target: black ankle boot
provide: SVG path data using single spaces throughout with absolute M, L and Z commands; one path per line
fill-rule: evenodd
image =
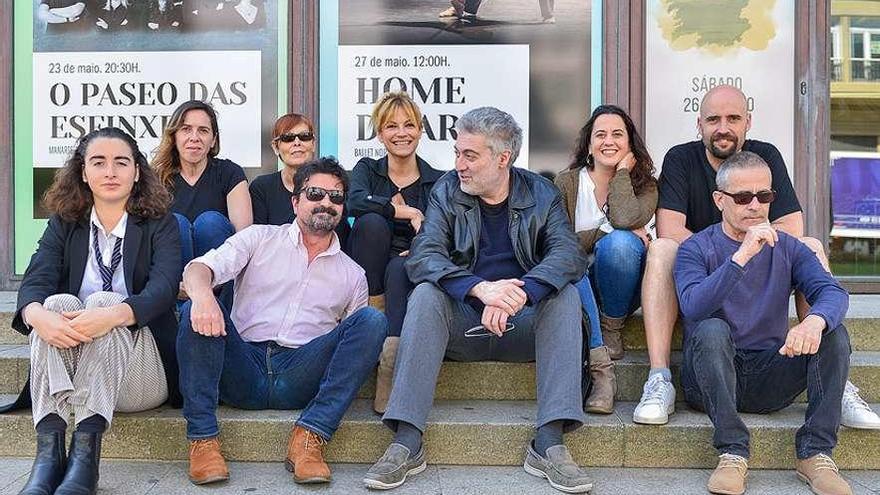
M 18 495 L 52 495 L 64 476 L 66 466 L 65 443 L 65 436 L 64 431 L 47 433 L 37 433 L 37 449 L 35 458 L 28 481 Z
M 70 449 L 67 470 L 61 483 L 55 491 L 55 495 L 94 495 L 97 491 L 99 475 L 99 467 L 102 433 L 90 433 L 74 431 Z

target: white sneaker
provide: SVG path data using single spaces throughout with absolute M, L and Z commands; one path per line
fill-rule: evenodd
M 842 405 L 841 424 L 850 428 L 865 429 L 880 429 L 880 418 L 859 395 L 859 389 L 849 381 L 847 380 L 842 400 Z
M 639 403 L 634 412 L 633 421 L 640 424 L 661 425 L 667 423 L 669 415 L 674 413 L 676 392 L 673 384 L 658 373 L 651 376 L 644 385 L 643 390 L 643 394 Z

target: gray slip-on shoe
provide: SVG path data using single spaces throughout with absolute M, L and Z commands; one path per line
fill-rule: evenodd
M 527 455 L 523 467 L 526 472 L 537 477 L 546 478 L 553 488 L 568 493 L 585 493 L 591 491 L 593 483 L 591 479 L 573 460 L 565 445 L 557 445 L 547 449 L 547 458 L 542 457 L 535 451 L 531 441 L 527 448 Z
M 366 487 L 371 489 L 384 490 L 395 488 L 403 484 L 408 475 L 417 474 L 426 469 L 424 444 L 420 447 L 419 451 L 414 457 L 410 458 L 410 449 L 398 443 L 391 443 L 383 455 L 368 471 L 363 480 Z

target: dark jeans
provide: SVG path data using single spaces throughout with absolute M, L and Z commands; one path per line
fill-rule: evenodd
M 355 221 L 349 236 L 349 255 L 365 270 L 368 283 L 368 288 L 370 296 L 385 294 L 385 312 L 388 319 L 390 336 L 400 336 L 404 318 L 406 313 L 407 299 L 414 286 L 409 280 L 404 267 L 407 257 L 402 257 L 392 250 L 392 238 L 393 234 L 392 223 L 377 213 L 369 213 L 358 217 Z
M 647 251 L 643 242 L 636 234 L 626 230 L 614 230 L 601 238 L 594 247 L 595 258 L 589 269 L 590 279 L 596 292 L 599 308 L 602 314 L 612 318 L 620 318 L 628 316 L 640 306 L 640 288 Z
M 720 452 L 749 457 L 749 431 L 736 412 L 769 413 L 788 407 L 806 388 L 808 401 L 804 424 L 796 433 L 796 454 L 799 459 L 805 459 L 820 453 L 830 456 L 836 444 L 841 412 L 841 401 L 849 368 L 850 342 L 847 330 L 842 325 L 824 335 L 817 353 L 789 358 L 778 353 L 778 348 L 752 351 L 735 349 L 729 325 L 723 319 L 711 318 L 700 322 L 686 338 L 682 371 L 682 386 L 689 406 L 707 412 L 715 428 L 712 445 Z
M 183 414 L 187 422 L 187 437 L 191 439 L 210 438 L 220 434 L 215 412 L 218 402 L 242 409 L 303 409 L 296 424 L 306 428 L 329 440 L 358 391 L 375 367 L 387 332 L 387 322 L 384 316 L 373 308 L 362 308 L 341 322 L 336 328 L 298 348 L 283 347 L 271 342 L 252 343 L 243 341 L 231 320 L 228 312 L 224 307 L 226 337 L 206 337 L 193 331 L 190 316 L 191 302 L 187 301 L 182 310 L 177 344 L 180 369 L 180 385 L 184 399 Z
M 204 211 L 191 223 L 188 218 L 178 213 L 173 213 L 178 222 L 182 249 L 182 268 L 193 259 L 203 255 L 212 249 L 219 247 L 228 238 L 236 232 L 228 217 L 216 211 Z M 233 300 L 233 282 L 229 281 L 220 288 L 218 297 L 227 308 L 231 308 Z M 179 310 L 182 303 L 178 303 Z

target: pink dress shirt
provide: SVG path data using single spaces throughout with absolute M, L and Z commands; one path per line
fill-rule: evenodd
M 249 342 L 272 341 L 287 347 L 298 347 L 333 330 L 343 319 L 367 305 L 368 291 L 364 270 L 342 251 L 335 232 L 329 249 L 317 255 L 310 265 L 298 223 L 284 225 L 253 225 L 228 238 L 223 245 L 190 262 L 207 265 L 213 272 L 213 284 L 217 286 L 235 278 L 234 299 L 231 317 L 241 338 Z

